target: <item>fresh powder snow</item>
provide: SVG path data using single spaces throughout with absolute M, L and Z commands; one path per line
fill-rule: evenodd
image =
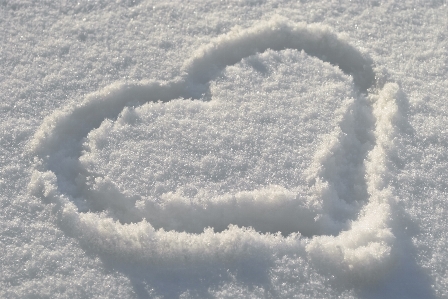
M 448 105 L 445 100 L 448 89 L 448 6 L 446 1 L 161 1 L 16 1 L 1 2 L 2 43 L 1 48 L 1 169 L 0 298 L 445 298 L 448 294 L 448 211 L 448 133 Z

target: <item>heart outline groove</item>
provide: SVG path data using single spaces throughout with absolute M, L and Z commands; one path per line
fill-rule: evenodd
M 329 269 L 346 280 L 358 279 L 364 280 L 374 276 L 388 268 L 395 239 L 391 229 L 390 216 L 396 202 L 389 172 L 391 156 L 395 148 L 394 138 L 398 133 L 395 123 L 401 118 L 395 99 L 400 91 L 397 83 L 383 83 L 383 78 L 373 69 L 371 60 L 325 27 L 318 25 L 292 24 L 283 20 L 273 20 L 245 30 L 234 30 L 199 49 L 181 68 L 181 76 L 168 82 L 150 81 L 133 84 L 116 84 L 87 96 L 83 102 L 55 112 L 45 119 L 28 147 L 34 156 L 34 170 L 29 187 L 30 193 L 51 204 L 59 226 L 70 235 L 78 239 L 85 247 L 99 255 L 125 257 L 129 261 L 167 267 L 188 267 L 196 263 L 219 262 L 224 265 L 230 260 L 247 258 L 251 254 L 249 248 L 257 248 L 265 252 L 274 251 L 287 254 L 299 252 L 311 259 L 316 267 Z M 296 49 L 339 67 L 343 72 L 352 76 L 358 96 L 336 129 L 336 134 L 314 158 L 313 171 L 307 172 L 309 185 L 314 197 L 321 205 L 316 213 L 306 207 L 299 208 L 305 223 L 317 218 L 315 227 L 310 228 L 307 238 L 302 238 L 298 232 L 284 236 L 270 233 L 262 234 L 251 228 L 232 225 L 219 233 L 208 227 L 201 233 L 189 233 L 155 228 L 145 215 L 141 214 L 128 197 L 111 204 L 106 200 L 93 202 L 88 197 L 94 194 L 86 185 L 85 171 L 79 163 L 83 140 L 90 131 L 100 126 L 103 119 L 115 119 L 125 107 L 160 101 L 164 103 L 180 98 L 199 98 L 210 89 L 208 85 L 226 66 L 232 65 L 251 55 L 268 50 Z M 358 165 L 349 176 L 362 182 L 366 200 L 359 202 L 364 206 L 358 207 L 355 200 L 340 198 L 341 174 L 338 169 L 351 154 L 352 140 L 360 141 L 359 134 L 370 135 L 353 148 L 359 152 L 361 144 L 371 144 L 361 150 Z M 188 203 L 174 201 L 163 206 L 152 206 L 152 210 L 163 219 L 171 216 L 170 205 L 181 205 L 191 217 L 198 217 L 198 207 Z M 274 192 L 268 201 L 253 200 L 249 205 L 275 204 L 280 207 L 287 205 L 291 198 Z M 333 219 L 337 209 L 352 210 L 352 205 L 359 214 L 357 219 L 345 222 Z M 356 122 L 364 118 L 372 120 L 370 132 L 356 132 Z M 117 212 L 114 218 L 102 212 L 107 209 L 127 211 L 123 219 Z M 359 114 L 353 120 L 350 110 Z

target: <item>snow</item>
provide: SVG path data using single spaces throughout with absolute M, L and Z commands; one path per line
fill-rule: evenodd
M 35 1 L 4 1 L 0 10 L 3 32 L 1 48 L 1 162 L 0 298 L 446 298 L 448 284 L 447 229 L 447 103 L 447 5 L 445 1 L 265 1 L 154 1 L 88 1 L 56 3 Z

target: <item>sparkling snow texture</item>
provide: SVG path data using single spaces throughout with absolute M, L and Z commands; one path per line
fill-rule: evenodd
M 4 1 L 0 10 L 3 33 L 1 61 L 4 71 L 0 76 L 2 122 L 0 243 L 2 247 L 0 293 L 1 298 L 435 298 L 448 296 L 447 213 L 447 103 L 447 4 L 443 1 L 374 1 L 355 3 L 351 1 L 236 1 L 172 3 L 137 1 L 58 3 Z

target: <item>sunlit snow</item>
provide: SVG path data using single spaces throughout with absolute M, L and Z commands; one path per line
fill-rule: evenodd
M 0 9 L 2 26 L 1 63 L 4 70 L 0 76 L 2 125 L 0 161 L 1 165 L 0 298 L 443 298 L 448 295 L 447 213 L 448 125 L 446 100 L 448 7 L 445 1 L 233 1 L 162 2 L 140 1 L 84 1 L 68 3 L 4 1 Z

